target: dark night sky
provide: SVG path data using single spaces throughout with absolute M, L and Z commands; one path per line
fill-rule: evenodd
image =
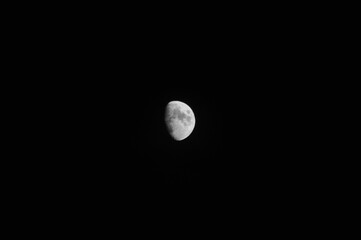
M 322 151 L 321 130 L 325 123 L 320 116 L 328 100 L 321 97 L 327 85 L 316 81 L 324 78 L 320 49 L 325 43 L 316 37 L 325 24 L 305 23 L 311 17 L 301 10 L 299 16 L 295 12 L 299 6 L 285 10 L 275 5 L 277 11 L 257 2 L 254 7 L 241 6 L 220 8 L 209 3 L 197 7 L 179 4 L 173 7 L 153 6 L 159 13 L 137 2 L 133 8 L 106 6 L 102 12 L 96 4 L 94 10 L 86 10 L 91 5 L 67 6 L 57 14 L 49 10 L 45 11 L 48 16 L 39 16 L 35 23 L 27 20 L 20 23 L 25 30 L 14 28 L 20 35 L 13 56 L 24 63 L 25 67 L 18 67 L 14 73 L 27 75 L 15 79 L 25 79 L 24 83 L 15 81 L 16 91 L 26 99 L 10 99 L 19 102 L 19 108 L 13 108 L 22 115 L 14 120 L 19 133 L 12 134 L 26 147 L 15 147 L 14 153 L 25 156 L 13 157 L 14 171 L 9 181 L 18 181 L 20 186 L 13 191 L 24 193 L 20 198 L 44 207 L 47 214 L 57 217 L 52 211 L 59 211 L 63 215 L 61 227 L 73 220 L 75 228 L 84 221 L 75 215 L 116 227 L 118 234 L 124 229 L 123 221 L 137 228 L 131 233 L 148 232 L 138 225 L 142 220 L 147 225 L 156 224 L 155 231 L 163 232 L 169 227 L 154 220 L 159 217 L 171 225 L 182 228 L 172 232 L 175 236 L 191 225 L 203 234 L 210 233 L 220 225 L 235 226 L 237 234 L 253 224 L 255 232 L 269 233 L 257 223 L 265 220 L 265 225 L 284 229 L 288 227 L 275 221 L 278 216 L 291 225 L 293 221 L 288 220 L 310 212 L 315 198 L 324 188 L 328 179 L 321 178 L 328 160 Z M 194 110 L 196 125 L 191 135 L 183 141 L 174 141 L 165 130 L 164 113 L 166 104 L 174 99 L 184 102 Z M 28 208 L 38 211 L 31 203 Z M 314 216 L 308 215 L 306 223 Z M 160 215 L 161 208 L 166 215 Z
M 50 112 L 41 123 L 49 127 L 48 136 L 56 136 L 57 144 L 47 143 L 49 154 L 56 158 L 49 174 L 59 175 L 67 173 L 69 185 L 85 183 L 90 189 L 97 185 L 101 190 L 106 186 L 110 189 L 120 186 L 154 187 L 161 186 L 180 186 L 209 187 L 253 189 L 262 188 L 271 191 L 289 189 L 300 183 L 302 169 L 310 168 L 311 161 L 304 149 L 311 147 L 308 124 L 313 120 L 304 114 L 318 88 L 313 84 L 311 48 L 297 29 L 298 23 L 275 18 L 273 22 L 251 15 L 229 15 L 221 21 L 217 17 L 209 18 L 196 17 L 183 22 L 181 18 L 170 21 L 155 18 L 151 21 L 138 18 L 132 19 L 116 15 L 109 15 L 107 24 L 90 24 L 79 27 L 72 21 L 63 35 L 57 30 L 52 41 L 46 41 L 49 51 L 44 51 L 42 73 L 51 83 L 40 85 L 48 99 L 55 99 L 45 103 Z M 164 109 L 167 103 L 173 100 L 183 101 L 192 107 L 196 117 L 196 126 L 190 137 L 180 142 L 173 141 L 166 131 L 164 120 Z M 56 55 L 56 65 L 47 59 Z M 57 29 L 55 23 L 50 29 Z
M 234 183 L 244 178 L 252 182 L 271 178 L 271 172 L 277 173 L 274 179 L 286 172 L 281 170 L 285 162 L 290 163 L 285 158 L 293 147 L 291 139 L 303 127 L 296 123 L 303 116 L 298 113 L 302 99 L 297 97 L 301 95 L 303 81 L 297 65 L 289 59 L 288 45 L 283 45 L 274 40 L 272 48 L 268 47 L 272 40 L 262 43 L 262 34 L 252 35 L 249 30 L 236 36 L 233 32 L 222 28 L 218 29 L 222 34 L 215 36 L 213 27 L 200 32 L 184 30 L 184 35 L 170 29 L 169 34 L 163 35 L 155 30 L 147 33 L 149 41 L 142 44 L 143 34 L 133 35 L 119 44 L 111 43 L 88 59 L 84 57 L 78 66 L 75 60 L 76 69 L 71 68 L 61 74 L 71 76 L 66 82 L 60 75 L 58 87 L 54 87 L 63 100 L 57 100 L 65 113 L 64 117 L 67 123 L 63 128 L 73 136 L 69 142 L 77 154 L 85 157 L 76 161 L 76 169 L 81 169 L 85 162 L 90 172 L 94 172 L 105 178 L 117 179 L 122 171 L 125 180 L 135 184 L 154 186 L 161 184 L 170 185 L 174 184 L 185 185 Z M 167 103 L 173 100 L 183 101 L 191 106 L 196 116 L 196 126 L 190 137 L 180 142 L 173 141 L 167 133 L 164 124 L 164 109 Z M 67 64 L 72 65 L 67 57 Z M 168 41 L 160 41 L 166 37 Z M 157 35 L 160 40 L 154 40 Z

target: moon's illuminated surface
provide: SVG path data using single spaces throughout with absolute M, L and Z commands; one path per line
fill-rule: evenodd
M 195 117 L 193 112 L 191 108 L 186 104 L 182 102 L 178 101 L 172 101 L 167 104 L 165 111 L 165 122 L 169 133 L 175 140 L 179 141 L 183 140 L 189 136 L 192 132 L 195 126 Z

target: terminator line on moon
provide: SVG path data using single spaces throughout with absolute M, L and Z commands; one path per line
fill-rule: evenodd
M 169 133 L 174 140 L 179 141 L 183 140 L 189 136 L 192 132 L 195 126 L 195 117 L 193 112 L 191 108 L 186 104 L 182 102 L 178 101 L 172 101 L 167 104 L 165 111 L 165 122 Z

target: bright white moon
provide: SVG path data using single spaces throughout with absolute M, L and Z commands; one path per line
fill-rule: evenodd
M 193 112 L 191 108 L 186 104 L 182 102 L 178 101 L 172 101 L 167 104 L 165 111 L 165 122 L 169 133 L 175 140 L 179 141 L 183 140 L 189 136 L 192 132 L 195 126 L 195 117 Z

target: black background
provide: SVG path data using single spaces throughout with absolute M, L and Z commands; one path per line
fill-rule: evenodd
M 69 14 L 69 21 L 49 21 L 44 28 L 39 29 L 34 25 L 28 36 L 39 48 L 35 58 L 30 60 L 38 67 L 28 68 L 29 74 L 37 74 L 39 79 L 53 79 L 39 83 L 38 89 L 43 95 L 34 95 L 49 111 L 44 121 L 49 128 L 49 137 L 53 135 L 52 131 L 59 133 L 55 146 L 61 158 L 65 157 L 65 168 L 76 176 L 95 176 L 95 182 L 103 178 L 117 183 L 119 175 L 124 175 L 128 183 L 141 186 L 210 184 L 231 185 L 246 181 L 255 184 L 279 183 L 296 174 L 302 152 L 302 144 L 308 120 L 304 113 L 318 87 L 307 79 L 313 79 L 312 71 L 315 55 L 308 55 L 311 47 L 297 20 L 285 21 L 289 16 L 278 17 L 264 13 L 225 14 L 215 15 L 210 13 L 198 14 L 194 12 L 187 17 L 169 14 L 156 17 L 151 14 L 125 15 L 113 14 L 88 17 L 85 11 L 85 15 Z M 196 116 L 196 129 L 186 141 L 176 142 L 169 137 L 164 126 L 164 109 L 167 103 L 173 100 L 183 101 L 191 106 Z
M 22 140 L 30 146 L 24 152 L 36 160 L 23 163 L 24 169 L 31 180 L 27 183 L 32 191 L 46 192 L 47 199 L 53 199 L 87 211 L 91 205 L 102 206 L 109 211 L 117 211 L 118 202 L 127 202 L 121 206 L 156 206 L 148 202 L 167 205 L 176 200 L 182 202 L 178 206 L 191 205 L 204 211 L 205 216 L 210 213 L 207 208 L 217 204 L 219 213 L 233 211 L 239 204 L 244 214 L 254 217 L 282 209 L 287 215 L 288 208 L 306 210 L 310 198 L 305 192 L 317 192 L 323 183 L 314 184 L 321 164 L 318 160 L 321 156 L 312 151 L 320 146 L 318 132 L 313 129 L 318 123 L 316 117 L 322 109 L 322 101 L 315 103 L 321 87 L 313 81 L 320 76 L 313 70 L 321 66 L 319 49 L 316 34 L 318 27 L 308 28 L 302 18 L 292 17 L 294 10 L 278 14 L 258 5 L 252 12 L 245 8 L 240 12 L 218 12 L 199 9 L 185 16 L 182 12 L 166 12 L 162 15 L 137 8 L 131 13 L 108 12 L 96 14 L 80 9 L 51 21 L 38 20 L 43 25 L 29 23 L 24 34 L 28 41 L 22 53 L 27 57 L 21 58 L 29 67 L 21 70 L 35 80 L 21 86 L 28 92 L 30 100 L 22 103 L 26 112 L 28 137 Z M 179 142 L 173 140 L 166 131 L 163 112 L 168 102 L 174 100 L 185 102 L 193 109 L 196 119 L 195 129 L 187 139 Z

